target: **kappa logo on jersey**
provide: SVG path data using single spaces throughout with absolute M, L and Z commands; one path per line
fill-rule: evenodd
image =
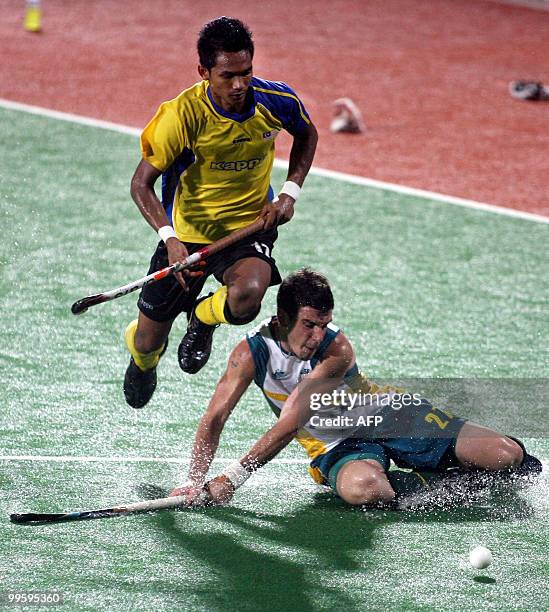
M 231 171 L 236 171 L 251 170 L 255 168 L 263 161 L 264 157 L 256 158 L 248 160 L 231 161 L 227 161 L 211 162 L 210 169 L 214 170 Z
M 273 374 L 273 378 L 276 380 L 282 380 L 286 378 L 288 378 L 289 374 L 283 370 L 277 369 Z

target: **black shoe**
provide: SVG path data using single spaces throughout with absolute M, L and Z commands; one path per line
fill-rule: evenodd
M 478 491 L 500 485 L 504 487 L 525 486 L 534 483 L 536 478 L 539 476 L 543 469 L 542 463 L 539 459 L 523 450 L 524 456 L 521 465 L 515 468 L 500 470 L 485 470 L 481 469 L 473 470 L 466 470 L 462 468 L 454 468 L 449 470 L 444 477 L 444 482 L 469 491 Z M 524 450 L 523 444 L 514 438 L 511 438 L 518 442 Z
M 156 367 L 150 370 L 144 371 L 139 368 L 132 357 L 125 374 L 123 389 L 126 401 L 132 407 L 138 409 L 144 407 L 149 401 L 154 393 L 157 383 Z M 167 337 L 159 357 L 164 355 L 168 347 L 169 340 Z
M 135 363 L 132 356 L 125 374 L 123 389 L 126 401 L 130 406 L 136 409 L 144 407 L 150 400 L 156 388 L 157 380 L 156 368 L 151 369 L 143 372 Z
M 523 460 L 520 466 L 514 470 L 510 471 L 510 476 L 513 477 L 526 479 L 530 480 L 538 476 L 542 472 L 543 468 L 541 461 L 536 457 L 525 452 Z
M 206 296 L 196 302 L 190 316 L 186 333 L 181 342 L 178 349 L 178 359 L 181 369 L 185 372 L 191 374 L 197 373 L 207 362 L 210 356 L 212 344 L 213 334 L 218 325 L 209 325 L 201 322 L 195 314 L 196 306 L 203 300 L 211 296 Z

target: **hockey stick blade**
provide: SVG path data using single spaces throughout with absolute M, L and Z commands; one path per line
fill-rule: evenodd
M 71 308 L 71 312 L 75 315 L 79 315 L 85 313 L 89 307 L 103 302 L 102 296 L 100 293 L 95 295 L 89 296 L 81 299 L 72 304 Z
M 18 524 L 37 525 L 44 524 L 86 520 L 124 516 L 167 509 L 186 508 L 191 507 L 185 496 L 176 496 L 172 497 L 158 498 L 110 508 L 85 511 L 78 511 L 62 513 L 14 513 L 10 514 L 10 522 Z M 211 496 L 206 487 L 197 500 L 196 505 L 208 505 L 211 501 Z
M 99 510 L 78 512 L 58 513 L 16 513 L 10 514 L 10 520 L 12 523 L 34 525 L 93 519 L 102 518 L 107 518 L 119 516 L 126 513 L 118 512 L 114 509 Z

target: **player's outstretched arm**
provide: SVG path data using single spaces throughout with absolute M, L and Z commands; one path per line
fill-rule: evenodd
M 286 180 L 297 183 L 301 187 L 303 184 L 312 164 L 314 157 L 318 140 L 318 133 L 312 121 L 305 130 L 293 136 L 293 144 L 290 153 L 288 174 Z
M 206 411 L 200 421 L 195 438 L 187 482 L 173 491 L 170 495 L 180 495 L 197 493 L 202 488 L 207 473 L 217 450 L 221 433 L 228 418 L 242 396 L 253 380 L 255 372 L 254 362 L 246 340 L 242 340 L 233 350 L 229 358 L 226 370 L 217 385 Z
M 339 334 L 328 350 L 322 362 L 316 366 L 312 373 L 295 388 L 286 401 L 276 424 L 260 438 L 244 457 L 226 467 L 223 473 L 207 483 L 214 503 L 226 503 L 231 499 L 235 491 L 250 475 L 277 455 L 295 436 L 299 430 L 310 418 L 311 393 L 330 393 L 340 385 L 346 373 L 355 364 L 355 356 L 352 346 L 343 334 Z
M 291 149 L 287 179 L 278 196 L 273 203 L 265 206 L 260 215 L 266 219 L 265 229 L 288 222 L 293 216 L 295 202 L 299 196 L 301 188 L 312 164 L 318 140 L 318 132 L 311 122 L 303 131 L 293 136 L 293 144 Z

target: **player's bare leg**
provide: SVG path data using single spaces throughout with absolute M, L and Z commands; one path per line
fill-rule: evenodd
M 402 470 L 392 470 L 386 473 L 380 463 L 374 460 L 361 459 L 347 462 L 339 470 L 336 481 L 336 489 L 341 498 L 351 505 L 380 506 L 391 505 L 397 500 L 442 487 L 455 488 L 456 483 L 460 483 L 459 491 L 473 483 L 462 479 L 464 471 Z M 539 461 L 523 452 L 520 444 L 511 439 L 485 427 L 467 422 L 462 429 L 456 443 L 456 455 L 462 466 L 471 469 L 478 469 L 504 474 L 531 475 L 536 475 L 541 469 Z M 531 461 L 522 463 L 525 456 Z
M 465 468 L 479 468 L 489 470 L 497 470 L 514 469 L 520 466 L 524 457 L 523 451 L 519 444 L 513 440 L 486 427 L 470 422 L 466 422 L 461 430 L 457 438 L 455 449 L 456 458 Z
M 228 289 L 227 303 L 230 314 L 235 324 L 244 324 L 253 320 L 257 315 L 260 309 L 262 300 L 269 286 L 271 278 L 271 268 L 268 263 L 258 258 L 247 258 L 239 261 L 225 271 L 224 281 Z
M 239 260 L 225 271 L 223 279 L 224 285 L 213 294 L 199 300 L 190 316 L 187 331 L 179 346 L 178 357 L 180 366 L 185 372 L 193 374 L 199 371 L 208 361 L 211 351 L 213 333 L 218 325 L 225 323 L 239 325 L 248 323 L 256 317 L 260 309 L 262 299 L 270 283 L 271 275 L 271 265 L 256 256 Z
M 147 354 L 155 351 L 163 347 L 169 335 L 173 322 L 173 320 L 162 322 L 155 321 L 149 318 L 140 311 L 134 338 L 135 348 L 141 353 Z
M 134 408 L 141 408 L 149 402 L 156 388 L 157 380 L 156 367 L 160 358 L 167 346 L 167 340 L 173 321 L 159 322 L 152 320 L 140 312 L 137 321 L 133 321 L 128 326 L 125 333 L 125 340 L 131 355 L 130 362 L 126 371 L 124 382 L 124 393 L 127 403 Z

